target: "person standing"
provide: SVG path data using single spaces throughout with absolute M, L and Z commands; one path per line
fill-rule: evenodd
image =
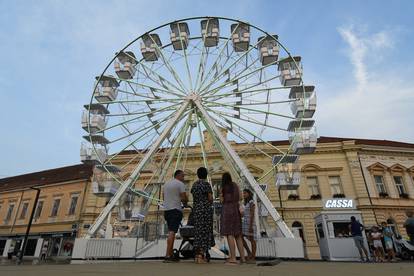
M 372 228 L 371 237 L 373 242 L 374 250 L 374 260 L 377 262 L 384 262 L 384 254 L 382 242 L 382 235 L 380 231 L 379 233 L 379 229 L 377 226 L 373 226 Z
M 243 189 L 243 196 L 244 201 L 243 210 L 242 229 L 243 237 L 243 244 L 248 254 L 246 259 L 247 263 L 255 263 L 256 253 L 256 240 L 255 240 L 257 233 L 255 221 L 255 205 L 253 199 L 253 193 L 248 189 Z M 245 239 L 246 239 L 250 242 L 251 248 L 249 248 Z
M 179 260 L 173 257 L 173 249 L 175 237 L 182 219 L 183 218 L 182 205 L 186 206 L 188 199 L 185 189 L 186 189 L 184 182 L 184 172 L 181 170 L 177 170 L 174 174 L 174 178 L 165 184 L 163 188 L 164 208 L 164 217 L 168 227 L 168 231 L 167 246 L 165 258 L 164 262 L 175 262 Z
M 197 171 L 198 180 L 193 185 L 191 189 L 191 193 L 193 197 L 193 209 L 192 211 L 194 219 L 194 237 L 195 263 L 199 264 L 203 264 L 207 263 L 205 255 L 208 251 L 215 243 L 213 233 L 213 207 L 212 209 L 213 198 L 212 189 L 210 184 L 206 180 L 208 173 L 207 169 L 201 166 Z
M 221 236 L 225 236 L 227 240 L 229 247 L 229 257 L 225 264 L 237 264 L 236 254 L 235 250 L 236 244 L 240 255 L 241 262 L 245 262 L 242 235 L 241 217 L 239 205 L 240 197 L 240 191 L 237 185 L 233 182 L 230 174 L 227 172 L 222 175 L 222 204 L 223 202 L 220 224 L 220 232 Z
M 356 219 L 354 216 L 351 216 L 351 222 L 349 225 L 349 229 L 353 238 L 355 244 L 358 250 L 361 260 L 364 261 L 364 257 L 363 252 L 365 255 L 367 263 L 369 260 L 367 249 L 365 247 L 364 243 L 364 239 L 362 235 L 362 231 L 364 230 L 364 226 L 358 221 Z
M 40 260 L 42 261 L 46 261 L 46 258 L 48 250 L 48 241 L 44 241 L 44 242 L 42 246 Z
M 395 260 L 395 254 L 393 246 L 393 232 L 391 228 L 387 224 L 385 221 L 381 223 L 382 229 L 383 239 L 384 237 L 385 248 L 387 252 L 387 258 L 389 262 Z
M 414 244 L 414 222 L 413 211 L 407 211 L 406 213 L 407 217 L 406 222 L 405 220 L 404 226 L 406 230 L 408 237 L 409 235 L 410 242 L 413 246 Z

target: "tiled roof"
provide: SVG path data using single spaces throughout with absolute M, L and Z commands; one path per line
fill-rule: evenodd
M 56 183 L 71 181 L 76 180 L 89 179 L 92 175 L 93 171 L 93 167 L 89 165 L 79 164 L 76 165 L 58 168 L 37 172 L 31 173 L 10 177 L 0 179 L 0 192 L 14 190 L 23 189 L 35 186 L 39 186 Z

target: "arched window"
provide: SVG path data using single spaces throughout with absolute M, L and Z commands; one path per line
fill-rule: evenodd
M 304 244 L 305 243 L 304 232 L 303 226 L 301 222 L 297 221 L 294 221 L 292 224 L 292 229 L 294 233 L 295 237 L 296 236 L 298 235 L 302 240 Z

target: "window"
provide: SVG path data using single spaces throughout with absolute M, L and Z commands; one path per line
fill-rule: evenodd
M 60 199 L 55 199 L 53 203 L 52 211 L 51 215 L 52 217 L 57 216 L 60 204 Z
M 393 176 L 394 182 L 398 192 L 400 196 L 406 194 L 404 185 L 403 181 L 402 176 Z
M 78 200 L 78 196 L 73 196 L 72 195 L 69 209 L 69 213 L 68 214 L 70 215 L 74 215 L 75 213 Z
M 332 222 L 333 228 L 334 233 L 332 233 L 335 238 L 343 238 L 350 237 L 349 230 L 349 222 Z
M 5 221 L 9 221 L 11 218 L 13 211 L 15 205 L 14 204 L 10 204 L 5 218 Z
M 329 176 L 329 181 L 331 189 L 332 195 L 336 195 L 343 194 L 343 192 L 340 177 L 338 176 Z
M 28 208 L 28 202 L 24 202 L 22 206 L 22 209 L 19 219 L 24 219 L 26 217 Z
M 40 218 L 43 207 L 43 203 L 45 202 L 41 201 L 38 201 L 36 209 L 34 216 L 34 219 L 36 219 Z
M 376 188 L 377 186 L 377 191 L 380 193 L 386 194 L 387 192 L 385 188 L 383 176 L 379 175 L 375 175 L 374 177 Z
M 311 195 L 312 196 L 320 195 L 318 181 L 317 177 L 307 177 L 308 189 L 309 187 L 309 192 Z

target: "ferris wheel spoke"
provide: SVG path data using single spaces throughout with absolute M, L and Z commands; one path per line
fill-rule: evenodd
M 295 117 L 281 114 L 272 112 L 265 111 L 257 109 L 254 109 L 242 106 L 238 106 L 237 108 L 238 108 L 250 111 L 259 113 L 268 114 L 280 117 L 291 119 L 296 119 Z M 216 103 L 217 102 L 204 100 L 202 101 L 205 102 L 211 105 L 215 105 Z M 221 105 L 226 107 L 233 108 L 234 106 L 232 105 L 221 103 Z
M 252 74 L 254 74 L 272 65 L 277 63 L 279 61 L 276 61 L 260 67 L 241 76 L 238 76 L 234 78 L 230 78 L 223 84 L 219 85 L 219 86 L 208 91 L 208 93 L 214 94 L 219 90 L 224 87 L 228 85 L 232 85 L 239 80 L 247 77 L 250 76 L 251 78 Z M 248 69 L 247 68 L 243 70 L 241 71 L 243 72 Z M 278 77 L 280 76 L 277 76 L 274 78 Z
M 170 72 L 175 79 L 178 85 L 181 86 L 181 89 L 179 88 L 163 77 L 150 67 L 147 66 L 143 61 L 139 61 L 134 57 L 125 52 L 124 53 L 128 56 L 133 59 L 137 62 L 136 66 L 140 65 L 143 69 L 145 71 L 145 75 L 150 79 L 156 83 L 158 83 L 152 79 L 146 70 L 149 70 L 152 74 L 156 75 L 164 88 L 169 89 L 171 88 L 165 86 L 165 82 L 167 83 L 177 90 L 176 92 L 182 92 L 184 95 L 186 90 L 182 85 L 176 72 L 172 69 L 170 64 L 168 60 L 165 58 L 164 54 L 163 49 L 158 46 L 158 45 L 151 36 L 149 36 L 157 48 L 157 50 L 161 55 L 163 62 L 165 66 Z
M 230 65 L 225 69 L 222 69 L 220 73 L 218 73 L 217 77 L 212 80 L 206 87 L 201 90 L 201 93 L 209 89 L 211 85 L 213 85 L 216 81 L 216 80 L 221 78 L 227 71 L 230 71 L 230 67 L 231 68 L 235 65 L 243 58 L 247 55 L 254 49 L 256 49 L 258 44 L 265 39 L 263 37 L 262 39 L 257 41 L 257 43 L 252 46 L 250 46 L 248 50 L 241 55 Z M 227 60 L 226 62 L 223 66 L 227 63 Z
M 233 114 L 221 111 L 215 110 L 216 113 L 221 115 L 232 119 L 233 120 L 237 120 L 253 124 L 271 128 L 276 129 L 282 131 L 288 131 L 285 129 L 281 128 L 270 125 L 257 120 L 257 119 L 252 118 L 244 113 L 239 115 L 241 117 L 239 118 L 238 118 L 234 116 L 236 114 Z
M 209 169 L 206 153 L 204 141 L 203 135 L 201 130 L 200 119 L 203 119 L 197 111 L 196 121 L 197 123 L 198 132 L 200 140 L 200 144 L 202 153 L 202 157 L 204 166 L 206 169 Z M 214 194 L 214 189 L 213 189 L 211 180 L 210 175 L 207 175 L 207 178 L 213 192 Z M 215 199 L 215 197 L 217 195 L 213 195 Z
M 137 138 L 136 138 L 129 143 L 124 147 L 117 153 L 113 155 L 111 155 L 111 157 L 105 161 L 104 165 L 109 163 L 110 162 L 119 155 L 119 154 L 127 149 L 133 145 L 137 143 L 142 139 L 144 139 L 152 135 L 148 134 L 152 131 L 153 131 L 154 127 L 155 126 L 151 125 L 134 132 L 131 132 L 131 134 L 120 138 L 115 141 L 119 141 L 129 137 L 132 135 L 134 135 L 146 130 L 146 131 Z M 159 125 L 170 119 L 170 117 L 167 117 L 157 123 L 157 125 Z M 110 142 L 113 143 L 114 141 Z M 155 136 L 159 137 L 156 135 L 155 135 Z
M 227 122 L 228 125 L 227 125 L 219 119 L 221 117 L 215 117 L 218 115 L 214 114 L 213 114 L 212 118 L 217 122 L 217 124 L 229 131 L 234 135 L 241 139 L 242 140 L 250 146 L 254 148 L 258 151 L 262 153 L 264 155 L 270 158 L 273 158 L 270 155 L 258 147 L 251 141 L 238 131 L 237 132 L 236 128 L 233 128 L 230 121 Z
M 143 113 L 139 113 L 142 114 L 144 114 L 143 115 L 132 118 L 117 124 L 112 125 L 96 132 L 97 133 L 103 133 L 115 127 L 132 122 L 139 119 L 153 115 L 156 113 L 163 112 L 171 110 L 176 110 L 180 104 L 179 102 L 178 104 L 177 104 L 170 106 L 161 108 L 156 110 Z M 112 114 L 112 116 L 125 116 L 130 114 Z M 174 109 L 172 108 L 175 107 Z
M 228 44 L 231 39 L 233 35 L 237 29 L 239 27 L 240 23 L 237 23 L 236 27 L 234 29 L 226 40 L 224 44 L 220 49 L 219 53 L 216 59 L 212 64 L 207 74 L 206 75 L 205 79 L 201 82 L 199 87 L 196 88 L 200 89 L 202 89 L 201 88 L 210 75 L 214 67 L 217 68 L 218 65 L 221 60 L 222 55 L 224 50 L 228 47 Z M 231 56 L 231 54 L 227 56 Z
M 116 79 L 116 80 L 128 83 L 132 85 L 141 86 L 139 87 L 147 88 L 154 92 L 155 91 L 162 93 L 162 92 L 178 96 L 178 97 L 182 97 L 184 95 L 182 94 L 177 93 L 179 92 L 173 90 L 169 87 L 167 85 L 163 86 L 164 88 L 155 87 L 153 86 L 142 83 L 140 83 L 127 79 L 123 79 L 116 77 L 113 78 Z M 152 79 L 149 79 L 156 84 L 160 84 L 159 83 Z
M 181 88 L 182 89 L 181 91 L 185 93 L 188 90 L 183 83 L 180 78 L 178 74 L 173 67 L 170 62 L 169 59 L 166 58 L 164 54 L 164 49 L 163 47 L 159 47 L 155 40 L 154 39 L 150 34 L 148 37 L 151 38 L 153 44 L 157 49 L 157 50 L 161 57 L 165 65 L 165 66 L 169 71 L 177 83 Z
M 168 121 L 169 117 L 167 115 L 166 117 L 160 120 L 154 125 L 153 122 L 149 121 L 151 124 L 151 125 L 143 127 L 138 130 L 135 131 L 130 134 L 133 135 L 134 135 L 139 133 L 145 130 L 147 130 L 149 129 L 150 131 L 156 128 L 157 127 L 159 128 L 161 124 L 167 121 Z M 130 135 L 126 135 L 111 141 L 110 141 L 109 145 L 110 144 L 129 138 Z
M 251 131 L 250 131 L 239 124 L 233 121 L 230 122 L 232 127 L 236 126 L 239 130 L 251 136 L 255 139 L 262 142 L 270 147 L 275 150 L 283 154 L 285 154 L 285 152 L 284 152 L 267 141 L 258 136 L 254 133 Z M 207 109 L 214 113 L 218 116 L 220 116 L 216 111 L 206 107 L 206 109 Z
M 144 72 L 146 77 L 158 85 L 162 87 L 167 91 L 172 90 L 172 92 L 179 94 L 183 94 L 180 96 L 182 96 L 186 95 L 185 91 L 183 91 L 174 84 L 167 79 L 162 76 L 157 72 L 143 63 L 140 64 Z M 157 78 L 157 80 L 154 79 L 153 76 Z

